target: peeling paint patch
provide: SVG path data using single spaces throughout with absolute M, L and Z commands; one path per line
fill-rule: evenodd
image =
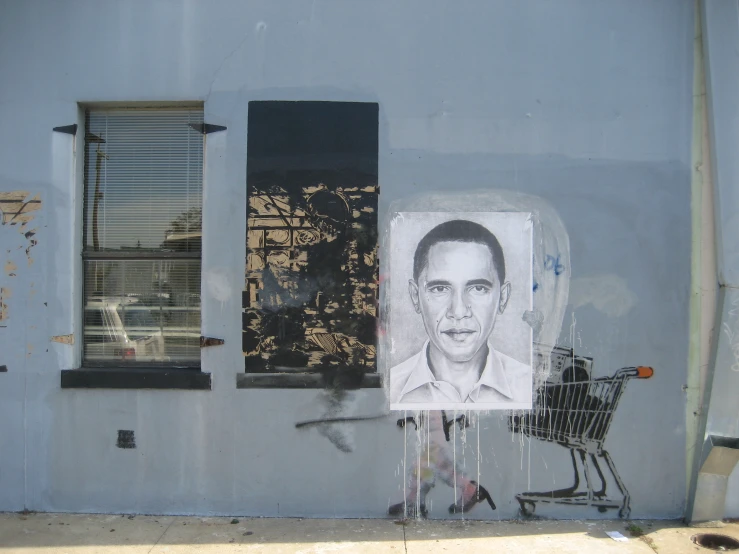
M 29 191 L 11 191 L 9 192 L 0 192 L 0 225 L 19 225 L 18 230 L 30 243 L 25 249 L 27 259 L 29 267 L 33 264 L 33 260 L 30 254 L 32 248 L 38 244 L 38 240 L 33 237 L 37 234 L 37 229 L 26 230 L 28 225 L 35 217 L 34 211 L 38 211 L 42 205 L 40 195 L 36 195 L 29 199 L 30 195 Z M 10 276 L 17 276 L 9 271 L 7 266 L 13 262 L 6 263 L 6 272 Z M 24 248 L 21 245 L 19 249 Z
M 1 324 L 9 318 L 7 305 L 4 301 L 11 297 L 11 289 L 5 288 L 0 288 L 0 326 L 6 326 Z
M 51 341 L 63 344 L 73 345 L 74 343 L 74 334 L 67 334 L 69 335 L 65 335 L 53 336 L 51 337 Z
M 5 263 L 4 267 L 5 273 L 9 276 L 13 277 L 16 276 L 17 265 L 13 262 L 13 261 L 9 260 Z
M 2 216 L 0 222 L 4 225 L 20 225 L 19 231 L 25 234 L 27 225 L 34 217 L 34 212 L 40 209 L 42 205 L 40 195 L 36 195 L 29 199 L 30 193 L 27 191 L 11 191 L 9 192 L 0 192 L 0 212 Z

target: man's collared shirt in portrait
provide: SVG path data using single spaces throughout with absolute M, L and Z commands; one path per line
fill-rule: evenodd
M 462 398 L 456 388 L 448 382 L 436 380 L 429 366 L 427 353 L 429 345 L 428 340 L 418 353 L 390 370 L 390 399 L 391 409 L 407 404 L 409 409 L 413 409 L 413 404 L 426 405 L 423 409 L 431 409 L 459 408 L 461 404 L 471 404 L 490 405 L 490 409 L 526 409 L 531 407 L 532 385 L 531 367 L 497 351 L 488 342 L 488 356 L 481 376 L 466 398 Z M 439 406 L 433 408 L 428 405 Z

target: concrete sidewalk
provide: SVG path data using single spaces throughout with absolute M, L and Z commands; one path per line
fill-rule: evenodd
M 468 521 L 412 521 L 339 519 L 325 520 L 283 518 L 216 518 L 153 516 L 58 514 L 15 514 L 0 514 L 0 552 L 22 554 L 61 553 L 74 554 L 138 553 L 151 554 L 220 553 L 323 553 L 346 552 L 356 553 L 433 554 L 457 552 L 536 553 L 679 553 L 712 552 L 691 543 L 690 536 L 702 532 L 719 533 L 739 538 L 739 523 L 729 523 L 719 530 L 686 528 L 681 522 L 659 521 L 516 521 L 494 522 Z M 630 538 L 627 542 L 617 542 L 607 536 L 605 531 L 618 531 Z M 640 538 L 631 537 L 640 530 L 645 534 Z

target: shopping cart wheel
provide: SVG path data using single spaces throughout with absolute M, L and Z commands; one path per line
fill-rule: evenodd
M 522 516 L 527 517 L 533 517 L 536 507 L 534 502 L 532 501 L 519 500 L 520 508 L 520 512 Z

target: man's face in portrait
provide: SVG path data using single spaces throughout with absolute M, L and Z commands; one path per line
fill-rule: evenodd
M 504 311 L 510 292 L 510 283 L 500 283 L 491 251 L 486 245 L 472 242 L 439 242 L 430 247 L 428 257 L 428 262 L 416 281 L 410 280 L 409 291 L 416 310 L 421 314 L 426 332 L 432 345 L 452 362 L 466 362 L 471 360 L 486 343 L 493 329 L 497 315 Z

